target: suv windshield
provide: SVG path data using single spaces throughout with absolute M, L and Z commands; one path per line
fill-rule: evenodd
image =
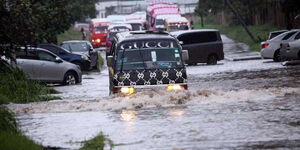
M 79 43 L 80 42 L 76 43 L 65 43 L 61 46 L 64 48 L 70 50 L 68 51 L 77 52 L 84 52 L 88 51 L 88 44 L 83 42 Z
M 106 32 L 108 28 L 108 26 L 97 26 L 96 28 L 95 26 L 95 31 L 98 32 L 98 31 L 102 32 Z
M 159 42 L 155 41 L 150 41 L 146 42 L 141 42 L 127 43 L 121 44 L 117 54 L 117 59 L 116 66 L 117 70 L 127 70 L 148 69 L 174 68 L 182 67 L 183 66 L 179 49 L 176 44 L 175 45 L 173 41 L 163 41 Z

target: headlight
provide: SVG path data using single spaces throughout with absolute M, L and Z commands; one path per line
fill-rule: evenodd
M 81 58 L 85 60 L 89 60 L 89 58 L 85 55 L 81 55 Z
M 121 93 L 125 95 L 130 95 L 135 93 L 135 91 L 133 87 L 122 87 L 120 90 Z
M 102 41 L 100 39 L 96 39 L 96 43 L 100 43 Z
M 184 90 L 185 88 L 183 86 L 175 84 L 171 85 L 168 85 L 166 89 L 168 91 L 173 91 L 180 90 Z

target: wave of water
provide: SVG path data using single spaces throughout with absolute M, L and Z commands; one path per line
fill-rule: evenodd
M 161 91 L 147 91 L 138 93 L 134 95 L 128 96 L 116 96 L 87 101 L 59 101 L 43 102 L 27 104 L 11 104 L 7 105 L 13 112 L 18 113 L 27 113 L 68 112 L 95 111 L 116 111 L 124 109 L 136 109 L 154 107 L 166 107 L 180 105 L 198 105 L 212 103 L 225 103 L 229 101 L 250 101 L 267 100 L 282 96 L 286 94 L 300 93 L 300 88 L 271 88 L 267 89 L 262 89 L 246 90 L 246 89 L 230 91 L 221 91 L 210 89 L 201 89 L 194 92 L 188 91 L 173 92 Z

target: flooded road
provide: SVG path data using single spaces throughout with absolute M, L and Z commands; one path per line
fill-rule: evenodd
M 16 105 L 7 105 L 10 109 L 18 114 L 18 122 L 22 131 L 31 138 L 44 146 L 56 147 L 70 149 L 78 149 L 84 141 L 92 138 L 101 132 L 115 143 L 114 149 L 158 149 L 262 149 L 300 149 L 300 66 L 286 66 L 267 60 L 232 61 L 228 59 L 220 62 L 214 66 L 200 65 L 187 67 L 189 82 L 189 91 L 169 93 L 162 91 L 152 91 L 140 93 L 129 97 L 108 97 L 108 78 L 106 69 L 99 73 L 95 72 L 84 75 L 82 85 L 54 87 L 62 94 L 57 94 L 65 100 Z M 224 43 L 225 53 L 228 58 L 252 55 L 252 53 L 247 53 L 247 48 L 231 41 L 222 35 Z

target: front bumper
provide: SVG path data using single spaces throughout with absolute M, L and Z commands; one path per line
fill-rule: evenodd
M 91 61 L 87 60 L 83 60 L 82 63 L 82 68 L 80 69 L 85 70 L 90 70 L 91 66 Z
M 144 85 L 126 86 L 117 86 L 113 87 L 111 93 L 115 94 L 130 95 L 136 93 L 138 93 L 144 91 L 163 91 L 161 90 L 169 91 L 173 91 L 186 90 L 188 89 L 188 85 L 185 83 L 181 83 L 183 84 L 171 84 L 153 85 Z M 130 93 L 123 93 L 122 88 L 128 88 L 128 92 Z M 170 88 L 171 86 L 176 88 Z M 179 87 L 181 87 L 182 88 L 177 88 Z

